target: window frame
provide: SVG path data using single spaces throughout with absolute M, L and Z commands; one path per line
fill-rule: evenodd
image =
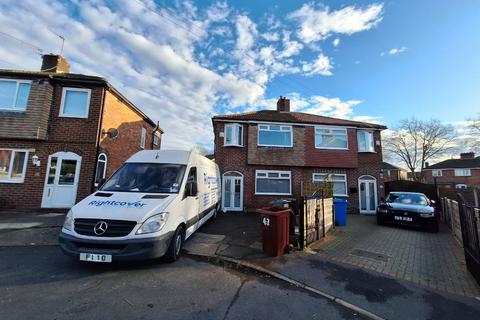
M 264 147 L 272 147 L 285 148 L 289 148 L 293 147 L 293 126 L 291 125 L 280 124 L 268 123 L 258 123 L 257 134 L 257 146 Z M 290 133 L 290 145 L 279 145 L 261 144 L 260 141 L 260 133 L 261 131 L 265 131 L 284 132 L 289 131 Z M 281 130 L 271 130 L 270 127 L 273 126 L 279 126 Z M 261 126 L 268 126 L 268 129 L 261 129 Z M 288 128 L 288 130 L 282 130 L 282 128 Z
M 146 144 L 146 140 L 147 130 L 143 127 L 141 127 L 141 134 L 140 141 L 140 145 L 139 145 L 141 149 L 145 149 Z
M 106 153 L 103 152 L 99 154 L 97 158 L 96 171 L 95 177 L 94 186 L 98 187 L 99 183 L 96 181 L 98 170 L 98 166 L 99 162 L 103 162 L 104 163 L 104 167 L 102 175 L 102 179 L 105 180 L 106 178 L 107 166 L 108 162 L 108 158 L 106 154 Z M 105 159 L 103 160 L 100 159 L 101 156 L 104 156 Z
M 345 186 L 345 194 L 335 194 L 334 192 L 333 196 L 346 197 L 348 197 L 348 183 L 347 174 L 345 173 L 330 173 L 314 172 L 312 175 L 312 182 L 317 182 L 321 183 L 326 182 L 323 180 L 319 181 L 321 180 L 315 179 L 315 177 L 316 175 L 325 176 L 325 177 L 329 175 L 343 176 L 344 177 L 344 181 L 331 181 L 332 185 L 335 182 L 344 182 Z
M 15 100 L 12 107 L 10 108 L 3 106 L 0 105 L 0 109 L 1 111 L 20 112 L 24 112 L 27 110 L 28 106 L 28 99 L 30 95 L 32 80 L 15 79 L 5 78 L 0 78 L 0 81 L 9 81 L 14 82 L 16 83 L 15 96 Z M 30 88 L 27 100 L 27 104 L 24 109 L 22 108 L 23 109 L 16 108 L 16 106 L 18 99 L 18 94 L 19 88 L 21 83 L 26 83 L 30 84 Z
M 334 150 L 349 150 L 349 149 L 348 128 L 335 126 L 315 126 L 314 129 L 314 145 L 315 149 Z M 346 147 L 344 148 L 330 147 L 318 147 L 317 144 L 317 130 L 341 130 L 345 131 L 346 143 Z
M 285 170 L 255 170 L 255 195 L 292 195 L 292 176 L 291 171 Z M 289 178 L 289 193 L 285 193 L 265 192 L 258 192 L 257 189 L 257 182 L 259 177 L 258 176 L 259 173 L 267 175 L 266 178 L 271 179 L 286 179 L 286 177 L 281 177 L 281 174 L 287 174 L 289 175 L 288 180 Z M 276 178 L 269 178 L 267 173 L 278 173 L 280 177 Z M 261 180 L 264 177 L 260 177 Z
M 20 149 L 4 148 L 0 148 L 0 150 L 6 150 L 10 151 L 14 154 L 17 152 L 21 152 L 25 153 L 25 160 L 23 164 L 22 171 L 22 175 L 21 179 L 13 179 L 11 178 L 13 167 L 13 163 L 15 156 L 12 156 L 9 161 L 10 161 L 9 164 L 8 179 L 0 179 L 0 183 L 18 183 L 16 184 L 24 183 L 25 181 L 26 174 L 28 161 L 29 159 L 29 150 L 27 149 Z
M 441 177 L 443 176 L 443 172 L 442 169 L 432 169 L 432 177 Z
M 159 146 L 160 138 L 160 137 L 156 131 L 153 135 L 153 141 L 152 141 L 154 146 Z
M 91 99 L 91 89 L 84 88 L 68 87 L 63 87 L 62 90 L 61 104 L 59 113 L 59 117 L 87 119 L 89 114 L 90 103 Z M 65 95 L 66 97 L 67 91 L 82 92 L 86 92 L 87 94 L 87 101 L 85 111 L 86 112 L 82 115 L 69 115 L 64 113 Z
M 375 153 L 375 144 L 374 133 L 373 131 L 365 130 L 357 130 L 357 140 L 358 152 L 361 153 Z M 360 149 L 359 138 L 359 134 L 364 134 L 365 138 L 365 141 L 367 149 L 363 150 Z M 371 149 L 368 148 L 370 145 Z
M 471 175 L 471 169 L 469 168 L 458 168 L 454 169 L 454 176 L 457 177 L 470 177 Z M 457 172 L 460 171 L 461 169 L 464 173 L 468 173 L 466 174 L 464 174 L 458 175 Z
M 244 145 L 244 138 L 243 125 L 235 123 L 231 123 L 233 124 L 225 124 L 224 129 L 224 146 L 230 146 L 243 147 Z M 227 130 L 228 126 L 232 128 L 232 141 L 235 143 L 227 143 Z M 240 136 L 241 144 L 237 144 L 236 141 L 238 141 L 239 133 L 239 131 L 241 131 Z

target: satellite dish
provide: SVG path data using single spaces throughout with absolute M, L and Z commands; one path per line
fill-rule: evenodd
M 118 137 L 119 133 L 119 131 L 115 128 L 110 128 L 107 133 L 110 138 L 114 138 Z

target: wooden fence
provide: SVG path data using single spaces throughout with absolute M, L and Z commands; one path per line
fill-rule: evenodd
M 441 206 L 442 208 L 440 217 L 443 222 L 447 224 L 451 231 L 455 239 L 463 246 L 463 241 L 461 225 L 460 218 L 459 205 L 457 201 L 447 198 L 441 198 Z
M 334 228 L 334 218 L 333 197 L 326 198 L 322 197 L 303 197 L 302 200 L 300 218 L 300 244 L 302 249 L 324 237 L 328 232 Z

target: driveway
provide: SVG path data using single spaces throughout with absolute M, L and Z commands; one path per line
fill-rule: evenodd
M 333 235 L 329 236 L 316 247 L 315 251 L 321 256 L 330 260 L 349 264 L 389 275 L 404 280 L 410 281 L 425 287 L 436 289 L 464 296 L 473 297 L 480 297 L 480 289 L 466 268 L 463 256 L 463 250 L 451 235 L 447 227 L 442 225 L 438 234 L 427 233 L 420 230 L 386 226 L 377 226 L 375 216 L 348 215 L 347 227 L 337 227 Z

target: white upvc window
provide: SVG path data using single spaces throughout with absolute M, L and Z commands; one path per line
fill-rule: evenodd
M 256 170 L 255 189 L 255 194 L 260 195 L 291 195 L 291 171 L 261 170 Z
M 441 177 L 443 173 L 441 169 L 432 169 L 432 176 L 435 177 Z
M 26 111 L 31 85 L 31 80 L 20 80 L 4 79 L 0 79 L 0 110 L 15 111 Z
M 23 183 L 25 178 L 26 169 L 28 160 L 28 150 L 10 149 L 0 149 L 0 182 L 9 183 Z
M 454 169 L 454 175 L 457 176 L 471 176 L 471 171 L 468 167 L 468 169 Z
M 91 94 L 91 89 L 64 87 L 62 93 L 62 97 L 60 110 L 59 117 L 84 118 L 88 118 L 89 109 Z
M 153 136 L 153 144 L 156 146 L 160 145 L 159 144 L 160 138 L 158 134 L 158 133 L 155 132 Z
M 258 124 L 258 139 L 257 146 L 284 147 L 293 147 L 293 141 L 292 126 L 285 125 L 267 124 Z
M 224 146 L 243 146 L 243 126 L 239 124 L 226 124 L 225 126 L 224 139 Z
M 331 149 L 348 150 L 348 141 L 347 130 L 346 128 L 325 126 L 316 126 L 315 129 L 315 148 L 320 149 Z
M 107 155 L 104 153 L 100 153 L 98 157 L 96 171 L 95 186 L 97 186 L 104 181 L 106 177 L 107 163 Z
M 347 179 L 346 174 L 338 174 L 318 173 L 313 173 L 313 182 L 318 182 L 322 183 L 327 182 L 331 182 L 333 187 L 333 195 L 336 196 L 348 196 L 347 191 Z
M 358 131 L 357 131 L 358 151 L 361 152 L 375 152 L 374 143 L 374 137 L 373 132 L 361 130 L 360 130 Z
M 146 138 L 147 130 L 143 127 L 142 126 L 141 131 L 140 148 L 144 149 L 145 147 L 146 142 Z

